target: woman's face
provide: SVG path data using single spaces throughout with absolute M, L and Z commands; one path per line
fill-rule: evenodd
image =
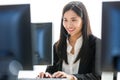
M 82 21 L 81 17 L 76 14 L 73 10 L 69 10 L 65 12 L 63 16 L 63 25 L 66 30 L 70 36 L 80 36 L 81 34 L 82 25 Z

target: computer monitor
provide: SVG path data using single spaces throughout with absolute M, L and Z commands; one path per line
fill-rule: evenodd
M 102 2 L 102 52 L 101 61 L 101 65 L 102 71 L 120 71 L 120 1 L 107 1 L 109 2 L 105 1 L 107 2 Z
M 32 46 L 31 35 L 30 12 L 30 4 L 16 4 L 12 5 L 0 5 L 0 80 L 17 80 L 13 78 L 13 76 L 17 76 L 19 74 L 17 74 L 19 70 L 31 70 L 33 69 L 32 56 Z M 13 75 L 12 77 L 10 76 L 8 75 Z
M 52 22 L 45 22 L 43 23 L 33 23 L 31 24 L 32 28 L 32 32 L 33 36 L 32 38 L 33 42 L 33 64 L 36 65 L 52 65 L 53 64 L 53 60 L 52 47 Z

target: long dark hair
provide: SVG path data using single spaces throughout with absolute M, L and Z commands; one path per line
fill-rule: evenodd
M 81 48 L 85 48 L 85 44 L 87 43 L 88 37 L 91 33 L 90 24 L 89 19 L 86 8 L 85 7 L 83 3 L 79 1 L 74 1 L 70 2 L 64 6 L 62 15 L 61 24 L 60 37 L 57 43 L 56 48 L 58 54 L 61 60 L 64 60 L 68 65 L 67 56 L 67 47 L 66 43 L 67 45 L 66 40 L 68 36 L 69 38 L 69 35 L 65 29 L 63 25 L 63 16 L 65 12 L 69 10 L 73 10 L 76 14 L 82 18 L 83 26 L 82 24 L 82 29 L 83 43 Z M 83 53 L 82 51 L 79 51 L 79 53 L 75 61 L 75 63 L 78 59 L 79 60 Z

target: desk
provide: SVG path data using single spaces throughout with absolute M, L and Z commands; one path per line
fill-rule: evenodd
M 36 78 L 39 73 L 41 72 L 45 72 L 47 66 L 45 65 L 34 65 L 33 68 L 33 70 L 23 70 L 19 71 L 18 75 L 18 79 L 23 78 Z
M 102 72 L 102 79 L 100 80 L 113 80 L 113 72 Z
M 114 80 L 114 73 L 112 72 L 102 72 L 102 79 L 100 80 Z M 120 80 L 120 72 L 117 72 L 117 76 L 115 80 Z
M 117 80 L 120 80 L 120 72 L 118 72 L 117 75 Z

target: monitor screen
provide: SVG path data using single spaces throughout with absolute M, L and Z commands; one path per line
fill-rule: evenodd
M 17 80 L 12 77 L 8 75 L 12 75 L 16 76 L 19 70 L 31 70 L 33 69 L 32 58 L 32 50 L 31 33 L 30 15 L 30 4 L 19 4 L 15 5 L 0 5 L 0 80 L 2 79 L 5 80 Z M 4 78 L 6 79 L 3 79 Z
M 108 1 L 110 2 L 103 2 L 102 5 L 102 53 L 101 66 L 103 71 L 120 71 L 120 1 L 110 1 L 112 2 Z
M 52 23 L 51 22 L 47 22 L 45 23 L 33 23 L 31 24 L 32 28 L 33 39 L 32 37 L 33 41 L 33 54 L 34 58 L 33 61 L 34 65 L 52 65 Z

